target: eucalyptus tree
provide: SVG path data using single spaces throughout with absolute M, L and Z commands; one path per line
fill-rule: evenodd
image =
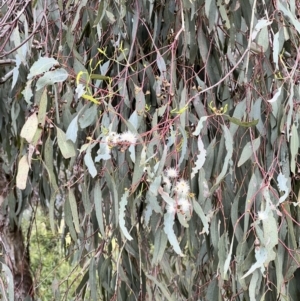
M 69 278 L 52 280 L 53 300 L 262 300 L 297 300 L 298 293 L 299 181 L 298 149 L 299 145 L 299 36 L 298 5 L 296 1 L 247 0 L 243 1 L 200 0 L 130 1 L 45 0 L 25 1 L 6 0 L 1 5 L 0 35 L 3 42 L 0 46 L 0 138 L 3 163 L 1 175 L 1 238 L 6 260 L 2 260 L 2 296 L 12 301 L 14 297 L 42 299 L 38 289 L 40 280 L 30 268 L 30 254 L 38 251 L 30 247 L 31 228 L 21 230 L 24 211 L 33 211 L 37 205 L 47 214 L 52 232 L 61 236 L 66 257 L 80 273 L 63 290 L 61 284 Z

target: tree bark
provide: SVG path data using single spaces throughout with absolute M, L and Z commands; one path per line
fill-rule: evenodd
M 8 195 L 8 182 L 1 163 L 0 170 L 0 238 L 5 256 L 5 260 L 13 275 L 14 287 L 14 296 L 16 301 L 23 301 L 29 296 L 33 299 L 33 281 L 30 269 L 30 264 L 29 255 L 25 247 L 23 234 L 21 228 L 16 225 L 15 223 L 12 225 L 7 214 L 6 204 L 5 200 Z

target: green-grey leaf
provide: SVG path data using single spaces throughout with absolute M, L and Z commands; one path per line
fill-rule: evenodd
M 97 175 L 97 170 L 95 166 L 95 164 L 92 158 L 91 152 L 92 148 L 90 144 L 86 151 L 86 153 L 84 157 L 84 162 L 88 169 L 90 174 L 93 178 Z
M 193 197 L 193 208 L 194 210 L 200 218 L 202 222 L 204 230 L 201 232 L 206 232 L 204 233 L 209 234 L 209 226 L 208 219 L 205 215 L 199 203 Z
M 175 252 L 181 256 L 183 256 L 183 254 L 180 248 L 177 238 L 173 229 L 174 221 L 174 214 L 169 212 L 166 212 L 164 215 L 164 231 L 166 234 L 170 243 L 173 247 Z
M 69 126 L 66 132 L 66 138 L 67 140 L 71 140 L 74 144 L 75 143 L 77 139 L 78 125 L 78 115 L 76 115 L 73 119 L 69 125 Z
M 260 136 L 252 141 L 248 142 L 244 147 L 240 158 L 238 162 L 238 167 L 239 167 L 245 163 L 251 156 L 253 154 L 257 151 L 260 145 Z
M 102 194 L 99 180 L 97 180 L 95 185 L 94 192 L 94 200 L 96 215 L 100 231 L 103 238 L 107 237 L 106 236 L 105 229 L 104 230 L 103 214 L 102 210 L 103 202 Z
M 70 206 L 73 218 L 73 220 L 76 232 L 79 233 L 80 233 L 80 228 L 78 212 L 77 205 L 74 193 L 72 189 L 69 189 L 68 198 L 68 199 Z
M 120 204 L 119 217 L 119 224 L 122 231 L 127 240 L 131 240 L 133 239 L 131 235 L 129 233 L 125 225 L 125 213 L 127 202 L 127 201 L 129 194 L 129 190 L 125 190 L 125 191 L 122 197 L 121 198 Z
M 55 69 L 54 71 L 50 71 L 46 72 L 43 76 L 39 78 L 36 84 L 36 90 L 39 90 L 43 88 L 48 85 L 52 85 L 59 82 L 63 82 L 67 79 L 69 75 L 67 71 L 65 69 L 61 68 L 59 69 Z
M 75 147 L 74 147 L 73 143 L 69 140 L 67 140 L 66 135 L 60 128 L 56 127 L 57 131 L 57 137 L 58 145 L 61 151 L 64 158 L 67 159 L 72 157 L 76 155 Z
M 299 145 L 299 141 L 298 132 L 296 127 L 294 123 L 291 128 L 291 133 L 290 142 L 291 148 L 290 146 L 291 156 L 291 170 L 295 175 L 296 166 L 296 162 L 298 153 Z
M 35 62 L 34 62 L 30 69 L 30 71 L 27 78 L 30 79 L 37 75 L 39 75 L 49 70 L 55 65 L 59 65 L 58 61 L 53 58 L 45 57 L 41 57 Z
M 256 126 L 258 124 L 259 120 L 255 120 L 248 122 L 244 122 L 234 117 L 231 117 L 227 115 L 223 115 L 227 118 L 233 123 L 243 127 L 249 127 Z

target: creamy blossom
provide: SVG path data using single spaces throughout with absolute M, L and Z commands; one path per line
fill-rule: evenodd
M 117 145 L 120 139 L 120 135 L 115 132 L 110 132 L 108 136 L 105 137 L 105 139 L 106 143 L 109 148 L 112 148 Z
M 120 135 L 120 141 L 124 141 L 123 142 L 125 141 L 130 143 L 131 144 L 135 144 L 137 140 L 137 138 L 132 132 L 128 131 L 123 133 Z
M 167 212 L 171 214 L 175 214 L 177 211 L 176 205 L 174 204 L 167 204 L 166 208 Z
M 188 196 L 190 191 L 190 187 L 187 181 L 182 178 L 178 181 L 177 181 L 174 189 L 177 194 L 181 197 L 183 197 L 183 198 Z
M 190 211 L 191 205 L 188 199 L 184 198 L 180 198 L 178 201 L 178 204 L 183 212 L 185 213 L 189 211 Z
M 268 219 L 268 213 L 265 211 L 258 211 L 257 216 L 258 214 L 258 219 L 260 220 L 264 220 Z
M 177 178 L 178 176 L 178 170 L 177 172 L 176 168 L 173 168 L 169 167 L 169 168 L 165 170 L 166 176 L 169 178 Z

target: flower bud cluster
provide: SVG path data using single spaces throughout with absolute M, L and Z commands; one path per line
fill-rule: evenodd
M 126 131 L 125 133 L 119 134 L 115 132 L 110 132 L 108 136 L 106 138 L 106 142 L 109 149 L 111 149 L 115 147 L 118 147 L 122 152 L 126 150 L 131 145 L 137 144 L 136 143 L 137 139 L 136 135 L 129 131 Z
M 174 207 L 168 205 L 166 209 L 169 213 L 175 213 L 179 211 L 183 214 L 190 213 L 192 208 L 191 203 L 189 199 L 190 195 L 190 187 L 188 182 L 182 178 L 178 178 L 179 174 L 176 168 L 170 168 L 165 169 L 165 176 L 163 177 L 164 189 L 167 192 L 171 195 L 173 195 L 174 201 L 175 199 Z

